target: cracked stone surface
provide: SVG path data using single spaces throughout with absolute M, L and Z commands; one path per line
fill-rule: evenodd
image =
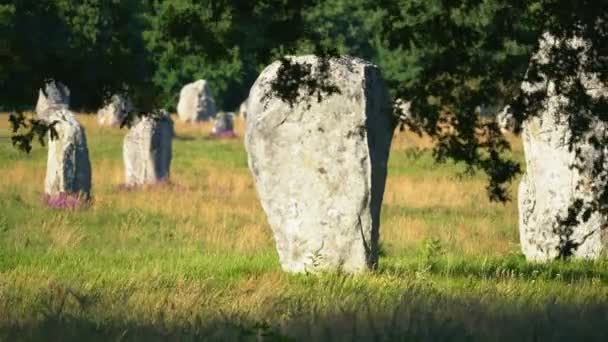
M 594 120 L 590 129 L 580 141 L 569 149 L 570 133 L 568 121 L 571 114 L 561 110 L 570 100 L 557 92 L 553 81 L 545 79 L 536 84 L 522 83 L 522 91 L 531 92 L 546 88 L 548 96 L 541 113 L 526 120 L 522 126 L 522 137 L 525 153 L 526 171 L 520 183 L 518 198 L 520 239 L 522 251 L 528 260 L 545 261 L 563 257 L 564 247 L 568 248 L 572 256 L 582 258 L 594 259 L 603 255 L 608 245 L 607 226 L 607 217 L 596 210 L 590 211 L 588 220 L 584 220 L 581 213 L 577 218 L 580 223 L 566 230 L 559 223 L 558 217 L 563 219 L 568 216 L 568 210 L 576 199 L 580 199 L 586 205 L 599 197 L 600 191 L 608 186 L 608 148 L 594 149 L 588 140 L 592 137 L 604 140 L 607 133 L 606 124 Z M 591 97 L 607 96 L 608 92 L 605 86 L 597 84 L 592 75 L 582 75 L 582 81 Z M 541 40 L 541 48 L 534 57 L 542 63 L 548 63 L 547 52 L 551 46 L 562 44 L 546 33 Z M 594 177 L 592 171 L 594 163 L 603 163 L 601 175 Z M 576 38 L 565 43 L 579 45 L 584 43 Z
M 123 150 L 123 156 L 125 168 L 125 185 L 130 186 L 136 186 L 154 184 L 168 180 L 169 178 L 172 155 L 173 123 L 168 115 L 164 115 L 159 119 L 152 118 L 147 116 L 139 119 L 137 123 L 131 127 L 124 139 Z
M 84 130 L 71 112 L 66 109 L 56 109 L 54 110 L 47 110 L 48 118 L 51 122 L 57 122 L 54 126 L 58 136 L 56 139 L 51 139 L 49 131 L 48 148 L 48 156 L 45 183 L 45 195 L 51 199 L 57 197 L 68 195 L 72 195 L 86 199 L 90 198 L 91 184 L 91 166 L 88 152 L 86 136 Z
M 249 165 L 261 203 L 273 232 L 282 268 L 289 272 L 343 271 L 349 273 L 364 272 L 377 266 L 380 210 L 384 192 L 389 152 L 396 121 L 391 112 L 389 96 L 377 67 L 360 59 L 345 57 L 330 59 L 330 81 L 339 88 L 340 94 L 325 95 L 320 103 L 315 96 L 301 99 L 293 107 L 270 94 L 270 82 L 276 78 L 280 63 L 276 61 L 263 71 L 251 89 L 247 109 L 246 145 Z M 292 57 L 296 62 L 312 64 L 314 71 L 320 60 L 313 56 Z
M 217 109 L 207 81 L 203 80 L 198 80 L 198 81 L 185 85 L 180 92 L 180 96 L 177 108 L 179 119 L 185 122 L 191 122 L 208 121 L 216 116 Z

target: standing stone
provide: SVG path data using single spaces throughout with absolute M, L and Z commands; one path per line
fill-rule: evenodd
M 122 121 L 128 113 L 134 110 L 132 102 L 124 96 L 116 94 L 111 97 L 108 102 L 103 108 L 98 111 L 97 115 L 98 123 L 102 126 L 116 126 L 120 125 Z
M 501 110 L 501 106 L 497 104 L 484 104 L 477 106 L 475 109 L 475 113 L 479 118 L 484 119 L 496 119 L 499 114 Z
M 522 91 L 529 93 L 546 90 L 547 96 L 541 112 L 524 120 L 522 127 L 522 137 L 525 153 L 526 171 L 520 183 L 518 199 L 519 209 L 520 240 L 523 253 L 528 260 L 545 261 L 568 256 L 593 259 L 605 254 L 608 243 L 608 217 L 591 206 L 608 186 L 608 150 L 604 147 L 594 148 L 592 141 L 605 141 L 608 128 L 606 124 L 597 119 L 597 113 L 591 113 L 591 128 L 583 134 L 582 138 L 569 147 L 572 135 L 569 123 L 574 113 L 565 112 L 565 107 L 571 101 L 556 90 L 555 82 L 543 76 L 543 80 L 534 84 L 526 82 L 522 85 Z M 587 43 L 577 38 L 564 41 L 559 41 L 546 33 L 541 40 L 540 50 L 533 58 L 541 64 L 549 63 L 548 55 L 553 47 L 563 48 L 566 44 L 570 47 L 581 48 L 580 58 L 584 58 Z M 595 98 L 608 96 L 608 90 L 605 85 L 598 84 L 596 76 L 580 73 L 581 82 L 586 89 L 588 95 Z M 578 200 L 583 209 L 576 214 L 577 224 L 565 225 L 563 221 L 569 216 L 569 211 Z M 594 166 L 599 166 L 599 174 L 594 172 Z
M 214 121 L 214 126 L 212 130 L 212 136 L 220 138 L 231 138 L 236 136 L 234 129 L 234 114 L 225 112 L 219 112 L 216 117 Z
M 208 84 L 205 80 L 199 80 L 183 87 L 180 93 L 180 97 L 177 108 L 178 115 L 181 120 L 187 122 L 192 122 L 207 121 L 215 117 L 216 113 L 216 107 L 215 102 L 211 94 Z
M 506 105 L 496 116 L 496 122 L 498 126 L 503 133 L 510 132 L 508 131 L 515 132 L 518 128 L 518 124 L 514 117 L 512 113 L 509 105 Z
M 411 111 L 411 101 L 406 101 L 402 99 L 398 99 L 394 101 L 394 107 L 396 108 L 398 117 L 400 121 L 404 121 L 408 120 L 413 121 L 413 117 Z
M 58 109 L 68 109 L 70 104 L 70 90 L 62 83 L 55 81 L 50 81 L 45 84 L 43 88 L 39 90 L 39 95 L 35 110 L 40 119 L 46 120 L 52 111 L 47 111 L 51 108 Z
M 75 207 L 90 198 L 91 184 L 91 167 L 88 152 L 86 136 L 84 130 L 71 112 L 66 109 L 58 109 L 54 110 L 47 110 L 49 121 L 54 123 L 53 128 L 58 136 L 53 136 L 49 130 L 48 149 L 48 157 L 45 184 L 45 198 L 48 205 L 57 208 Z
M 241 103 L 241 104 L 239 108 L 239 114 L 242 118 L 246 118 L 247 116 L 247 112 L 248 98 Z
M 315 95 L 298 101 L 292 106 L 271 94 L 271 82 L 276 80 L 280 62 L 276 62 L 266 68 L 258 78 L 250 92 L 245 144 L 248 154 L 249 167 L 253 175 L 257 191 L 273 232 L 282 268 L 290 272 L 313 272 L 327 270 L 340 270 L 350 273 L 359 273 L 375 267 L 378 261 L 378 245 L 380 213 L 386 179 L 389 151 L 396 122 L 392 115 L 389 96 L 377 67 L 361 59 L 343 57 L 330 59 L 328 80 L 339 89 L 339 93 L 325 94 L 319 103 Z M 319 71 L 320 59 L 313 56 L 293 57 L 292 62 L 311 64 L 313 72 Z
M 170 166 L 172 155 L 173 123 L 169 116 L 165 113 L 156 117 L 147 116 L 139 119 L 130 129 L 125 137 L 123 147 L 123 155 L 125 167 L 126 186 L 135 186 L 160 183 L 169 180 Z

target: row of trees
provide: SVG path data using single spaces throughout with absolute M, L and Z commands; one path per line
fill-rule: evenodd
M 348 54 L 371 60 L 379 65 L 394 97 L 412 100 L 412 115 L 404 124 L 415 130 L 429 134 L 436 139 L 435 157 L 439 160 L 455 159 L 487 173 L 489 180 L 488 190 L 493 200 L 507 200 L 505 186 L 519 171 L 519 165 L 503 157 L 509 147 L 494 123 L 480 120 L 474 111 L 477 106 L 512 102 L 515 117 L 520 122 L 537 110 L 544 94 L 522 94 L 518 89 L 524 78 L 535 79 L 540 73 L 563 81 L 561 90 L 573 99 L 572 108 L 606 105 L 601 102 L 591 102 L 580 89 L 567 85 L 583 68 L 606 81 L 607 61 L 608 2 L 601 0 L 205 0 L 0 0 L 0 104 L 9 108 L 30 107 L 44 79 L 53 78 L 68 84 L 72 89 L 76 107 L 97 109 L 104 96 L 127 88 L 141 110 L 174 106 L 180 86 L 200 77 L 210 81 L 220 106 L 231 109 L 246 97 L 249 88 L 262 68 L 272 61 L 288 54 Z M 543 32 L 550 32 L 559 39 L 582 37 L 593 45 L 583 66 L 575 51 L 564 49 L 553 54 L 555 60 L 548 65 L 536 66 L 529 60 Z M 581 124 L 573 121 L 572 129 L 581 131 Z

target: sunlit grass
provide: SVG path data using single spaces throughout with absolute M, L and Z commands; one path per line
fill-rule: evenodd
M 516 203 L 490 203 L 485 193 L 485 178 L 481 174 L 459 177 L 460 165 L 433 163 L 429 138 L 401 132 L 396 136 L 391 157 L 381 225 L 382 254 L 379 271 L 364 276 L 326 275 L 287 275 L 280 270 L 270 229 L 255 193 L 242 142 L 244 121 L 237 120 L 238 139 L 222 141 L 206 139 L 211 124 L 188 125 L 177 122 L 170 184 L 129 191 L 123 189 L 122 140 L 125 130 L 98 127 L 94 116 L 78 115 L 86 130 L 93 169 L 93 201 L 89 209 L 71 212 L 47 210 L 41 202 L 46 160 L 45 148 L 36 146 L 31 155 L 24 155 L 11 148 L 6 114 L 0 117 L 0 340 L 38 339 L 77 340 L 83 335 L 104 340 L 135 339 L 195 339 L 228 340 L 261 336 L 292 336 L 301 340 L 390 339 L 395 336 L 413 340 L 474 339 L 491 340 L 576 338 L 601 340 L 608 313 L 608 270 L 606 263 L 558 262 L 547 265 L 527 264 L 519 254 Z M 521 160 L 521 144 L 511 136 L 515 157 Z M 509 189 L 515 197 L 515 183 Z

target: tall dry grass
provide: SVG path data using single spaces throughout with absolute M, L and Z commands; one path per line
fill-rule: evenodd
M 272 249 L 273 244 L 266 218 L 260 207 L 250 174 L 245 167 L 226 169 L 221 160 L 211 159 L 204 153 L 218 144 L 227 144 L 242 150 L 242 140 L 225 142 L 206 140 L 211 130 L 211 123 L 187 124 L 176 120 L 175 129 L 178 138 L 174 143 L 174 161 L 171 185 L 147 188 L 129 192 L 119 188 L 124 178 L 121 156 L 121 140 L 126 131 L 115 128 L 99 127 L 94 116 L 79 114 L 78 119 L 86 129 L 90 145 L 94 187 L 94 199 L 90 211 L 99 215 L 114 210 L 130 210 L 156 214 L 176 220 L 175 233 L 185 240 L 199 242 L 209 248 L 247 252 Z M 416 248 L 427 238 L 438 238 L 456 253 L 476 255 L 503 255 L 517 250 L 516 211 L 513 203 L 503 204 L 489 203 L 485 193 L 485 181 L 482 177 L 460 180 L 447 170 L 441 175 L 424 176 L 427 170 L 421 169 L 414 175 L 393 174 L 389 168 L 384 204 L 381 237 L 385 244 L 396 250 Z M 0 189 L 9 189 L 22 195 L 28 202 L 35 203 L 40 196 L 44 177 L 44 158 L 43 154 L 34 160 L 18 160 L 4 166 L 0 180 Z M 396 132 L 392 153 L 395 158 L 409 149 L 429 150 L 432 146 L 431 139 L 406 132 Z M 56 222 L 54 230 L 48 232 L 48 239 L 63 247 L 78 243 L 83 232 L 73 227 Z M 143 228 L 137 220 L 121 222 L 117 238 L 125 242 L 136 238 Z M 244 134 L 244 121 L 239 117 L 236 121 L 236 134 L 242 138 Z M 3 116 L 0 120 L 0 134 L 8 134 L 7 120 Z M 182 155 L 188 151 L 188 168 L 180 168 Z M 510 137 L 516 151 L 521 146 L 514 137 Z M 64 236 L 57 236 L 59 231 L 64 231 Z M 398 165 L 405 169 L 409 165 Z

